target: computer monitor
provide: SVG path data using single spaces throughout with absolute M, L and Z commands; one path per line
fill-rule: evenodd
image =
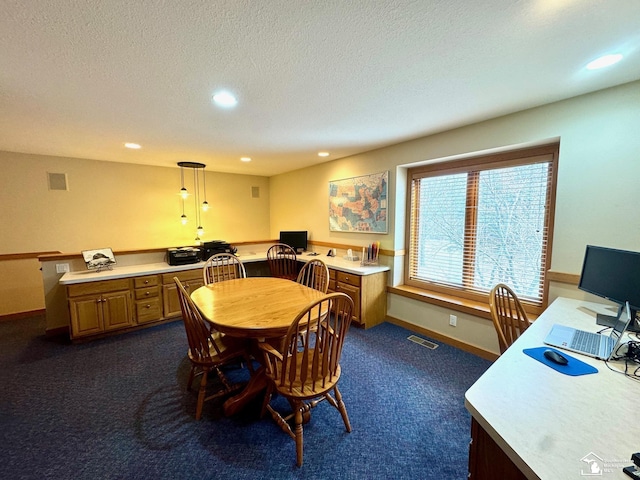
M 307 231 L 280 231 L 279 242 L 290 246 L 295 249 L 297 253 L 301 253 L 307 249 L 307 237 L 308 239 Z
M 605 298 L 619 305 L 618 316 L 608 316 L 601 314 L 597 314 L 597 323 L 601 325 L 612 326 L 615 322 L 626 302 L 630 303 L 632 320 L 629 329 L 637 332 L 638 328 L 636 317 L 637 312 L 640 307 L 640 253 L 597 246 L 587 245 L 578 288 L 589 293 Z

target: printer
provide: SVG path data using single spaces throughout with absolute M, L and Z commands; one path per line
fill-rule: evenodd
M 201 261 L 201 249 L 196 247 L 177 247 L 173 248 L 169 248 L 167 251 L 167 263 L 172 266 L 191 264 L 197 263 Z
M 226 242 L 219 240 L 204 242 L 203 245 L 203 260 L 206 260 L 215 254 L 222 253 L 226 253 L 235 254 L 237 251 L 237 249 Z

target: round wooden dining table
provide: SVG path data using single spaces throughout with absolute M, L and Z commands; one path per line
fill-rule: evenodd
M 290 280 L 271 277 L 248 277 L 250 278 L 233 279 L 207 285 L 196 289 L 190 296 L 205 319 L 221 332 L 235 337 L 260 339 L 282 337 L 286 334 L 288 328 L 298 313 L 311 302 L 324 297 L 324 293 Z
M 191 298 L 205 320 L 212 324 L 214 328 L 227 335 L 259 341 L 284 337 L 289 327 L 295 318 L 308 304 L 325 296 L 323 292 L 310 288 L 290 280 L 271 277 L 250 277 L 246 278 L 228 280 L 203 286 L 191 293 Z M 266 376 L 261 366 L 254 374 L 245 388 L 238 394 L 225 401 L 224 408 L 225 415 L 229 416 L 234 414 L 266 388 Z M 258 361 L 263 360 L 257 353 L 255 356 Z

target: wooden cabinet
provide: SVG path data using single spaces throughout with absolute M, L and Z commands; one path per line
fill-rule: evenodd
M 474 480 L 492 480 L 496 479 L 511 480 L 526 480 L 526 477 L 475 419 L 472 416 L 471 431 L 471 440 L 469 446 L 469 471 L 468 478 Z
M 368 275 L 361 275 L 349 273 L 329 268 L 330 274 L 329 291 L 344 293 L 351 297 L 354 303 L 353 321 L 366 328 L 380 324 L 384 321 L 386 314 L 386 295 L 387 273 L 386 271 L 376 273 Z
M 181 317 L 181 311 L 177 293 L 177 288 L 173 281 L 174 276 L 181 280 L 189 292 L 203 285 L 202 268 L 195 268 L 169 273 L 162 273 L 108 280 L 92 281 L 67 285 L 67 295 L 71 322 L 70 329 L 70 336 L 72 340 L 94 336 L 103 336 L 109 333 L 140 328 Z
M 68 286 L 67 290 L 71 321 L 71 330 L 70 334 L 72 339 L 111 331 L 131 326 L 134 321 L 131 308 L 131 295 L 128 279 L 113 280 L 85 283 Z
M 177 277 L 183 285 L 188 293 L 192 292 L 196 289 L 204 285 L 202 268 L 197 270 L 191 270 L 162 274 L 162 285 L 163 311 L 165 317 L 180 316 L 181 310 L 177 291 L 177 287 L 174 282 L 173 278 Z

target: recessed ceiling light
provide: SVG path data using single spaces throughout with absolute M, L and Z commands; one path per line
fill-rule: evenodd
M 213 100 L 217 105 L 226 108 L 234 107 L 237 103 L 237 99 L 230 93 L 225 91 L 221 91 L 213 95 Z
M 239 159 L 243 162 L 250 162 L 252 159 L 249 157 L 242 157 Z
M 141 145 L 134 143 L 132 143 L 128 142 L 124 144 L 125 147 L 131 149 L 140 149 L 141 147 Z
M 608 54 L 610 55 L 605 55 L 594 60 L 587 64 L 586 68 L 590 70 L 598 69 L 613 65 L 618 62 L 623 58 L 623 54 Z
M 323 157 L 328 157 L 330 155 L 329 152 L 318 152 L 318 156 Z

